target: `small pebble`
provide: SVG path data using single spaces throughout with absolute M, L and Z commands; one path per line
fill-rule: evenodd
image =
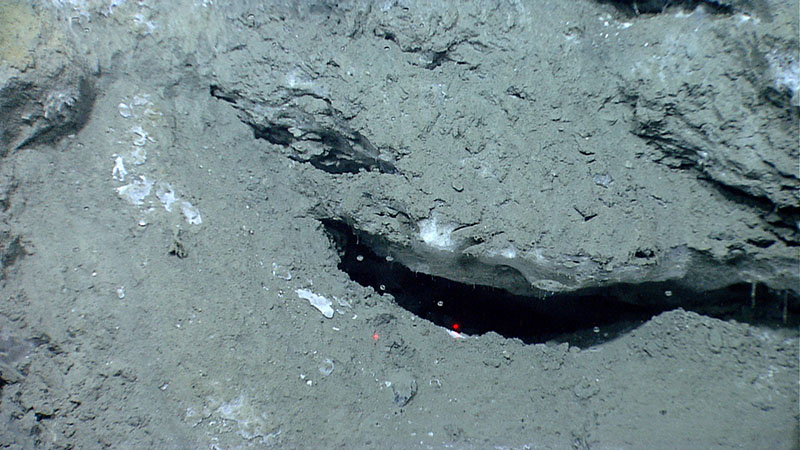
M 608 173 L 596 174 L 592 178 L 596 184 L 605 188 L 609 188 L 613 181 L 612 177 Z

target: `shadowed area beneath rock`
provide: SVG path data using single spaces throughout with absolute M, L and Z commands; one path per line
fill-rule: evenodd
M 696 292 L 671 282 L 615 285 L 607 288 L 596 288 L 539 297 L 520 296 L 489 286 L 466 284 L 440 277 L 414 272 L 391 258 L 381 257 L 360 239 L 358 233 L 341 221 L 325 220 L 323 224 L 327 233 L 336 244 L 341 258 L 339 268 L 360 284 L 393 296 L 396 303 L 417 316 L 448 329 L 468 335 L 480 335 L 493 331 L 507 338 L 518 338 L 527 343 L 539 343 L 552 340 L 580 346 L 595 345 L 615 338 L 637 327 L 654 316 L 670 309 L 660 297 L 668 296 L 671 304 L 714 317 L 761 324 L 776 327 L 798 325 L 797 299 L 786 297 L 787 307 L 785 322 L 783 294 L 756 288 L 756 300 L 754 304 L 752 286 L 741 284 L 710 292 Z

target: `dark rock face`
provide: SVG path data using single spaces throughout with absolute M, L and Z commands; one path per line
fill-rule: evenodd
M 324 97 L 315 96 L 294 98 L 290 93 L 276 102 L 261 104 L 256 115 L 251 108 L 242 108 L 241 118 L 252 127 L 255 137 L 286 148 L 290 158 L 300 162 L 307 162 L 319 169 L 332 174 L 357 173 L 361 170 L 369 170 L 376 169 L 384 173 L 395 173 L 396 170 L 392 161 L 383 158 L 380 151 L 372 145 L 366 137 L 349 128 L 340 111 L 335 110 Z M 237 99 L 235 93 L 228 93 L 216 86 L 211 86 L 211 94 L 220 99 L 236 104 L 244 99 Z
M 413 270 L 467 283 L 484 284 L 528 296 L 626 284 L 670 281 L 700 292 L 747 281 L 797 293 L 800 197 L 798 173 L 798 117 L 796 16 L 775 6 L 762 18 L 763 9 L 745 3 L 639 18 L 613 18 L 605 7 L 579 12 L 571 27 L 533 11 L 508 7 L 375 8 L 368 2 L 347 8 L 288 12 L 315 21 L 331 37 L 311 60 L 270 60 L 254 71 L 244 52 L 229 52 L 216 69 L 211 94 L 235 105 L 242 120 L 265 142 L 265 151 L 278 150 L 321 171 L 308 171 L 308 195 L 317 200 L 313 215 L 347 224 L 380 254 L 391 257 Z M 269 39 L 289 33 L 279 24 L 253 21 L 259 25 L 243 35 L 242 51 L 250 39 Z M 664 2 L 637 2 L 637 8 L 661 9 Z M 355 64 L 354 51 L 372 62 L 366 66 Z
M 763 2 L 759 1 L 747 0 L 718 1 L 714 0 L 597 0 L 601 3 L 609 4 L 614 6 L 622 12 L 631 15 L 667 13 L 670 10 L 679 9 L 692 10 L 698 7 L 702 7 L 714 13 L 721 14 L 730 14 L 736 11 L 748 10 L 752 10 L 757 7 L 763 7 Z
M 83 61 L 77 55 L 68 39 L 53 28 L 44 29 L 42 24 L 50 22 L 40 17 L 49 11 L 35 9 L 27 2 L 10 2 L 0 7 L 0 23 L 7 37 L 0 44 L 0 53 L 5 64 L 0 65 L 0 112 L 3 118 L 0 122 L 0 156 L 27 146 L 53 142 L 80 129 L 88 118 L 94 99 L 93 77 Z

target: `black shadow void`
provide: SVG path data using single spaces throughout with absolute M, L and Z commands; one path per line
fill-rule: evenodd
M 439 277 L 414 272 L 402 265 L 376 253 L 359 238 L 359 233 L 341 221 L 323 220 L 324 228 L 339 250 L 340 259 L 339 268 L 348 274 L 352 280 L 364 286 L 369 286 L 381 293 L 391 294 L 398 305 L 418 316 L 442 327 L 469 335 L 479 335 L 489 332 L 495 332 L 507 338 L 517 338 L 526 343 L 557 341 L 585 347 L 612 339 L 637 327 L 659 313 L 672 308 L 631 303 L 622 299 L 648 298 L 669 291 L 688 299 L 682 307 L 713 316 L 748 321 L 766 321 L 774 325 L 780 325 L 780 309 L 775 302 L 766 302 L 764 292 L 759 293 L 760 305 L 773 305 L 769 311 L 761 309 L 757 318 L 750 307 L 750 287 L 742 285 L 711 293 L 695 293 L 668 283 L 650 283 L 638 285 L 620 285 L 548 296 L 543 298 L 514 295 L 504 290 L 486 286 L 466 284 Z M 792 313 L 790 322 L 797 322 L 797 315 Z M 702 310 L 691 306 L 703 304 Z

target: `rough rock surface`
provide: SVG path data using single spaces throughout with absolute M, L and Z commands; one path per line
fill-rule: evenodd
M 88 119 L 94 98 L 93 77 L 83 57 L 77 54 L 70 39 L 61 29 L 45 26 L 55 19 L 48 9 L 34 8 L 30 2 L 13 0 L 0 5 L 0 27 L 4 30 L 0 39 L 0 58 L 5 62 L 0 69 L 0 154 L 4 155 L 17 149 L 37 143 L 54 142 L 66 135 L 76 132 Z
M 417 288 L 413 300 L 438 314 L 459 309 L 458 296 L 473 297 L 477 316 L 511 296 L 439 280 L 428 290 L 417 273 L 394 279 L 376 254 L 347 263 L 331 229 L 348 232 L 415 268 L 530 292 L 529 276 L 545 290 L 626 279 L 696 278 L 703 264 L 710 268 L 705 287 L 737 281 L 745 274 L 780 287 L 794 245 L 792 177 L 779 177 L 786 159 L 758 141 L 782 142 L 795 131 L 776 118 L 796 113 L 794 41 L 783 39 L 797 27 L 797 14 L 779 0 L 687 1 L 664 10 L 669 1 L 387 1 L 36 0 L 0 2 L 1 34 L 1 72 L 33 84 L 26 91 L 2 90 L 3 149 L 0 160 L 0 437 L 3 448 L 796 448 L 800 435 L 798 404 L 798 307 L 754 282 L 753 305 L 722 301 L 720 310 L 650 309 L 605 302 L 609 323 L 563 300 L 572 294 L 520 301 L 559 312 L 555 320 L 534 311 L 477 320 L 522 323 L 525 329 L 509 336 L 499 327 L 477 332 L 430 320 L 381 287 L 402 281 Z M 752 31 L 762 52 L 783 46 L 789 51 L 767 78 L 747 78 L 761 70 L 726 51 L 698 50 L 692 33 Z M 734 128 L 754 133 L 751 142 L 714 121 L 700 124 L 716 102 L 735 104 L 739 95 L 714 86 L 743 88 L 752 115 L 728 111 Z M 89 66 L 96 97 L 85 118 L 77 112 L 82 101 L 47 104 L 48 93 L 80 91 L 81 68 Z M 695 107 L 693 92 L 652 72 L 669 59 L 663 73 L 678 78 L 686 61 L 710 108 Z M 720 76 L 717 57 L 736 70 L 709 84 L 699 75 Z M 663 304 L 666 287 L 659 285 L 643 299 Z M 707 146 L 709 166 L 695 147 L 674 147 L 676 141 Z M 355 279 L 358 269 L 377 277 L 375 285 Z M 577 317 L 586 320 L 577 332 L 561 323 Z M 719 164 L 747 164 L 725 176 Z M 747 178 L 752 169 L 764 176 L 763 186 Z M 637 14 L 632 5 L 647 5 L 655 14 Z M 670 31 L 687 35 L 665 46 Z M 634 54 L 646 65 L 631 73 Z M 724 141 L 745 153 L 726 154 Z M 630 320 L 618 313 L 645 309 Z M 695 12 L 696 4 L 724 6 Z M 573 277 L 598 272 L 596 281 Z
M 415 271 L 537 295 L 624 283 L 671 282 L 700 292 L 740 283 L 763 282 L 772 289 L 797 291 L 800 197 L 798 174 L 798 102 L 797 17 L 779 2 L 764 8 L 672 10 L 665 14 L 615 19 L 589 4 L 572 12 L 574 21 L 559 20 L 571 6 L 556 4 L 554 14 L 542 16 L 520 4 L 444 5 L 419 1 L 412 7 L 354 2 L 350 8 L 318 7 L 285 12 L 319 25 L 297 31 L 287 23 L 262 20 L 256 13 L 241 31 L 240 42 L 215 65 L 212 94 L 235 105 L 256 135 L 295 160 L 309 162 L 321 171 L 309 184 L 309 195 L 318 199 L 317 217 L 346 222 L 380 253 L 393 257 Z M 300 55 L 292 40 L 274 41 L 287 51 L 280 57 L 262 61 L 249 51 L 256 43 L 291 34 L 321 43 L 313 55 Z

